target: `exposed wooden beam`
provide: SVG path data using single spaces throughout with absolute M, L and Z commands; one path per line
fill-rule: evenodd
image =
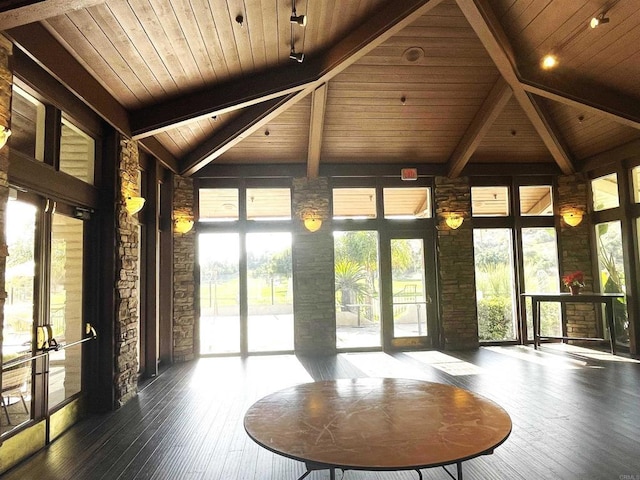
M 565 146 L 564 142 L 548 116 L 541 107 L 522 86 L 516 68 L 515 55 L 506 35 L 487 0 L 456 0 L 458 5 L 505 80 L 511 87 L 513 94 L 547 148 L 563 173 L 570 174 L 575 172 L 573 161 Z
M 38 64 L 121 133 L 127 137 L 131 136 L 127 112 L 101 84 L 95 80 L 83 66 L 64 48 L 60 44 L 42 24 L 35 23 L 8 30 L 7 34 L 14 42 L 21 49 Z
M 524 69 L 520 68 L 520 81 L 524 90 L 530 93 L 608 118 L 616 122 L 633 128 L 640 129 L 640 103 L 638 99 L 612 90 L 606 86 L 581 79 L 576 75 L 569 78 L 560 72 L 543 72 L 535 68 Z
M 223 127 L 211 137 L 199 145 L 182 159 L 180 163 L 180 174 L 190 176 L 238 143 L 244 138 L 257 130 L 304 97 L 306 93 L 298 92 L 276 99 L 271 100 L 249 107 L 236 119 Z
M 325 83 L 316 89 L 313 93 L 311 105 L 311 115 L 309 135 L 309 142 L 307 164 L 307 178 L 317 178 L 319 171 L 324 124 L 327 93 L 327 84 Z
M 245 78 L 232 80 L 212 87 L 183 95 L 152 105 L 131 112 L 132 133 L 134 139 L 144 138 L 179 126 L 204 117 L 211 117 L 254 105 L 300 91 L 313 84 L 317 76 L 316 71 L 317 65 L 312 62 L 305 62 L 305 64 L 294 64 L 284 67 L 280 67 Z
M 125 137 L 131 138 L 131 132 L 127 110 L 96 80 L 83 67 L 41 24 L 35 23 L 11 29 L 6 33 L 23 53 L 48 73 L 105 121 Z M 143 146 L 149 153 L 155 156 L 168 168 L 175 172 L 177 171 L 177 159 L 156 141 L 147 141 Z
M 448 161 L 449 165 L 448 177 L 454 178 L 458 176 L 469 160 L 496 119 L 502 111 L 512 96 L 512 90 L 504 79 L 500 77 L 485 100 Z
M 150 154 L 155 157 L 164 166 L 176 174 L 179 170 L 179 165 L 175 156 L 170 152 L 154 137 L 150 137 L 139 141 L 140 146 Z
M 292 93 L 305 90 L 305 95 L 310 93 L 323 83 L 325 83 L 396 33 L 439 4 L 443 0 L 405 0 L 401 2 L 388 2 L 364 24 L 351 32 L 323 55 L 313 58 L 308 58 L 301 64 L 292 64 L 262 72 L 245 79 L 235 79 L 215 87 L 188 93 L 157 104 L 142 108 L 131 113 L 131 124 L 134 138 L 144 138 L 205 116 L 218 115 Z
M 5 11 L 0 12 L 0 32 L 8 29 L 41 21 L 45 19 L 64 14 L 66 12 L 90 7 L 99 4 L 104 3 L 105 0 L 27 0 L 19 2 L 12 2 L 21 6 L 16 8 L 2 9 Z

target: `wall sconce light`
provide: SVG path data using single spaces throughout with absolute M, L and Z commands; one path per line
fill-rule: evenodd
M 609 23 L 610 19 L 606 17 L 605 18 L 605 13 L 602 13 L 597 16 L 592 18 L 590 22 L 590 26 L 593 30 L 594 29 L 600 25 L 603 24 Z
M 0 126 L 0 149 L 4 147 L 6 144 L 11 134 L 11 130 L 3 126 Z
M 321 228 L 322 224 L 322 220 L 321 216 L 317 213 L 312 211 L 304 212 L 302 216 L 303 223 L 305 227 L 308 231 L 313 233 L 317 231 Z
M 174 232 L 182 234 L 186 234 L 193 228 L 194 224 L 194 220 L 188 217 L 184 216 L 177 216 L 174 220 Z
M 139 212 L 143 207 L 145 203 L 145 199 L 143 197 L 133 196 L 128 196 L 125 201 L 125 208 L 129 215 L 133 215 Z
M 581 210 L 575 209 L 570 209 L 572 210 L 567 210 L 562 213 L 562 217 L 565 223 L 571 227 L 575 227 L 581 223 L 583 218 L 584 214 Z
M 464 218 L 462 214 L 451 212 L 446 214 L 445 215 L 445 222 L 448 227 L 454 230 L 458 229 L 462 224 Z

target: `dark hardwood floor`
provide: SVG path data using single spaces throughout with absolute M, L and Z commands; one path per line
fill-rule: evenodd
M 487 347 L 467 352 L 363 353 L 343 354 L 326 358 L 300 358 L 293 356 L 260 356 L 245 358 L 206 358 L 172 367 L 141 391 L 137 398 L 115 413 L 88 418 L 34 457 L 3 475 L 2 480 L 94 479 L 217 480 L 296 480 L 305 470 L 303 464 L 266 451 L 250 440 L 242 427 L 243 414 L 252 403 L 268 393 L 298 383 L 324 379 L 376 376 L 405 377 L 448 383 L 477 392 L 501 404 L 513 418 L 513 434 L 491 455 L 464 462 L 464 479 L 640 480 L 640 362 L 619 356 L 560 345 L 545 345 L 538 352 L 528 347 Z M 418 479 L 416 472 L 370 472 L 346 471 L 343 479 L 398 480 Z M 425 480 L 448 478 L 442 469 L 423 470 Z M 329 479 L 328 471 L 315 471 L 308 480 Z

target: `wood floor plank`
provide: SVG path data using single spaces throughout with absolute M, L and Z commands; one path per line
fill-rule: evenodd
M 463 463 L 466 480 L 562 479 L 567 480 L 608 480 L 640 478 L 640 362 L 578 347 L 547 345 L 536 351 L 528 347 L 488 347 L 462 352 L 348 353 L 319 358 L 284 355 L 241 358 L 205 358 L 172 367 L 146 386 L 137 398 L 116 412 L 87 418 L 38 454 L 0 477 L 1 480 L 49 479 L 62 480 L 296 480 L 306 471 L 303 464 L 271 453 L 251 441 L 243 430 L 243 416 L 249 406 L 264 395 L 295 384 L 317 380 L 364 377 L 402 377 L 447 383 L 479 393 L 503 406 L 513 418 L 513 434 L 492 454 Z M 336 477 L 345 480 L 416 480 L 416 472 L 370 472 L 348 471 Z M 422 470 L 424 480 L 448 478 L 441 469 Z M 329 479 L 328 471 L 316 471 L 306 477 L 310 480 Z

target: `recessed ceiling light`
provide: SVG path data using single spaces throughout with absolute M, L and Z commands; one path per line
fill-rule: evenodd
M 414 63 L 418 61 L 424 57 L 424 51 L 422 48 L 415 46 L 417 47 L 411 47 L 407 49 L 403 52 L 402 58 L 406 61 L 410 63 Z
M 543 69 L 547 70 L 555 68 L 558 64 L 558 60 L 556 56 L 551 54 L 547 54 L 542 60 L 541 65 Z

